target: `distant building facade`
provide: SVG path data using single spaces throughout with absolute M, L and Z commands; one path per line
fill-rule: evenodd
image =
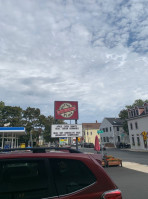
M 96 120 L 96 123 L 82 123 L 82 135 L 83 133 L 82 141 L 84 142 L 91 143 L 95 144 L 95 138 L 97 134 L 98 137 L 100 142 L 100 134 L 97 133 L 97 132 L 100 128 L 101 123 L 98 123 Z
M 148 103 L 146 103 L 141 107 L 134 107 L 133 109 L 129 109 L 128 112 L 128 118 L 127 122 L 128 122 L 129 135 L 131 147 L 133 149 L 139 150 L 137 149 L 144 150 L 148 150 Z
M 107 144 L 111 144 L 116 147 L 117 144 L 121 142 L 124 143 L 129 143 L 129 136 L 124 131 L 123 127 L 123 123 L 124 121 L 122 119 L 118 118 L 104 118 L 100 126 L 100 130 L 104 131 L 102 132 L 104 133 L 100 134 L 101 136 L 101 140 L 102 144 L 107 145 Z

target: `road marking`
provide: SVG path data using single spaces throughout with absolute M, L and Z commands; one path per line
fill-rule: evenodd
M 123 160 L 122 165 L 122 166 L 126 168 L 131 169 L 142 172 L 147 173 L 148 173 L 148 165 L 138 164 L 140 163 L 128 162 L 124 162 Z

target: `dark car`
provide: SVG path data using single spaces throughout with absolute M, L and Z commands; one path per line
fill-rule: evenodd
M 83 147 L 84 146 L 86 148 L 94 148 L 94 144 L 92 143 L 86 143 L 86 142 L 80 145 Z
M 88 143 L 89 148 L 94 148 L 94 144 L 92 143 Z
M 124 146 L 124 144 L 120 142 L 119 141 L 116 145 L 117 148 L 123 148 Z
M 131 145 L 127 143 L 125 143 L 124 146 L 124 148 L 131 148 Z
M 67 148 L 45 148 L 32 148 L 30 149 L 24 149 L 24 151 L 14 151 L 9 152 L 10 149 L 1 150 L 0 157 L 0 180 L 1 184 L 0 189 L 0 198 L 5 199 L 49 199 L 47 198 L 56 199 L 106 199 L 110 198 L 115 199 L 122 199 L 121 192 L 110 178 L 102 167 L 100 163 L 100 156 L 97 154 L 84 154 L 80 152 L 73 149 Z
M 131 148 L 130 144 L 126 143 L 118 142 L 120 143 L 117 143 L 116 147 L 119 148 Z
M 106 147 L 104 146 L 100 146 L 100 151 L 103 151 L 101 150 L 105 151 L 106 149 Z

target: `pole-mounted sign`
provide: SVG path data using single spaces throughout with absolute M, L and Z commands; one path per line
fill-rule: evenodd
M 54 116 L 56 120 L 60 119 L 65 120 L 78 120 L 78 102 L 76 101 L 55 101 L 54 108 Z
M 55 124 L 51 126 L 51 136 L 52 138 L 63 137 L 81 137 L 82 135 L 82 125 L 74 124 L 56 124 L 55 126 Z
M 98 134 L 103 133 L 104 133 L 103 130 L 97 130 L 97 132 Z

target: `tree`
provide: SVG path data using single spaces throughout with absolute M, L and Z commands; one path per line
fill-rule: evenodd
M 0 102 L 0 109 L 4 107 L 5 105 L 5 103 L 1 101 Z
M 2 112 L 5 105 L 4 102 L 0 101 L 0 127 L 4 126 L 3 125 L 3 121 L 2 123 L 3 116 Z
M 56 124 L 58 122 L 53 118 L 55 117 L 49 116 L 46 118 L 45 127 L 44 134 L 44 138 L 46 142 L 53 141 L 57 140 L 57 138 L 51 138 L 51 126 L 52 124 Z M 59 124 L 63 124 L 66 123 L 62 120 L 59 120 L 58 123 Z
M 48 142 L 56 139 L 51 138 L 51 125 L 56 123 L 56 121 L 53 116 L 45 116 L 40 114 L 40 109 L 38 108 L 33 108 L 29 107 L 24 110 L 22 108 L 15 106 L 14 107 L 10 106 L 5 106 L 5 103 L 1 101 L 0 104 L 0 126 L 4 126 L 5 123 L 10 123 L 10 126 L 13 127 L 17 127 L 24 126 L 26 130 L 26 135 L 21 136 L 19 140 L 21 144 L 21 142 L 23 142 L 27 144 L 30 139 L 30 136 L 32 132 L 32 137 L 37 143 L 39 139 L 39 135 L 43 134 L 44 139 Z M 64 122 L 65 121 L 61 120 L 57 122 L 64 125 Z
M 28 107 L 27 109 L 23 111 L 23 126 L 25 126 L 27 134 L 28 135 L 24 136 L 24 140 L 26 141 L 27 139 L 29 142 L 31 133 L 32 135 L 33 140 L 36 140 L 38 143 L 39 137 L 39 131 L 35 129 L 40 127 L 39 115 L 40 117 L 40 109 L 36 108 L 34 108 Z
M 136 101 L 131 105 L 127 105 L 126 104 L 125 109 L 121 110 L 119 114 L 119 117 L 124 120 L 123 124 L 123 128 L 126 133 L 129 133 L 128 128 L 127 120 L 128 118 L 128 109 L 131 109 L 137 106 L 140 107 L 144 105 L 144 103 L 148 103 L 148 100 L 136 99 L 138 100 L 134 100 Z
M 5 123 L 10 123 L 10 126 L 13 127 L 17 127 L 21 126 L 22 118 L 22 109 L 19 107 L 5 106 L 1 109 L 2 119 L 1 117 L 1 122 L 3 125 L 3 127 Z

